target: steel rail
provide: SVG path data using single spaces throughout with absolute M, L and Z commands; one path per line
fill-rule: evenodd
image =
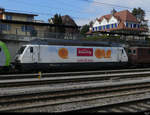
M 106 105 L 98 107 L 95 107 L 91 108 L 93 107 L 86 109 L 81 109 L 73 112 L 87 112 L 94 113 L 92 112 L 97 113 L 101 113 L 106 112 L 104 113 L 109 112 L 118 112 L 116 113 L 120 112 L 118 113 L 123 112 L 145 112 L 150 110 L 150 99 L 148 98 L 149 99 L 134 100 L 129 101 L 125 102 L 123 102 L 111 104 Z
M 75 76 L 71 76 L 55 77 L 50 77 L 38 79 L 38 77 L 36 78 L 28 79 L 30 78 L 23 79 L 19 79 L 5 80 L 1 80 L 0 83 L 0 87 L 6 87 L 19 86 L 23 85 L 22 86 L 34 85 L 45 84 L 63 83 L 76 82 L 91 81 L 104 80 L 115 79 L 113 80 L 118 79 L 133 78 L 137 77 L 135 78 L 149 77 L 150 75 L 150 71 L 145 71 L 147 72 L 140 72 L 124 73 L 119 73 L 109 74 L 93 75 L 85 75 Z
M 143 72 L 136 72 L 140 70 L 137 70 L 133 72 L 124 73 L 123 71 L 118 73 L 112 73 L 96 75 L 77 75 L 69 76 L 68 73 L 65 76 L 43 77 L 39 79 L 37 78 L 25 78 L 19 79 L 1 80 L 0 83 L 0 111 L 13 111 L 30 112 L 28 111 L 36 112 L 40 110 L 44 112 L 54 112 L 71 111 L 75 111 L 93 108 L 96 107 L 101 107 L 112 104 L 121 103 L 132 101 L 136 101 L 144 99 L 150 99 L 150 72 L 147 68 L 148 71 L 141 70 Z M 108 101 L 118 98 L 122 98 L 122 100 L 118 102 L 110 102 Z M 133 79 L 123 80 L 129 78 L 141 78 L 139 79 Z M 132 99 L 128 99 L 131 96 L 136 97 Z M 75 83 L 71 85 L 67 85 L 70 83 Z M 123 98 L 127 98 L 128 100 L 123 100 Z M 88 84 L 84 82 L 89 81 Z M 113 71 L 116 72 L 118 71 Z
M 11 106 L 11 108 L 8 108 L 4 110 L 4 107 L 2 111 L 6 111 L 25 112 L 39 112 L 39 110 L 45 112 L 45 107 L 46 109 L 48 106 L 49 110 L 47 111 L 52 112 L 58 112 L 71 111 L 75 111 L 79 110 L 92 108 L 95 107 L 102 107 L 111 104 L 121 103 L 125 103 L 131 101 L 137 101 L 145 99 L 150 99 L 150 89 L 146 90 L 135 91 L 135 88 L 133 92 L 133 90 L 131 91 L 117 92 L 116 95 L 114 92 L 108 95 L 104 94 L 106 95 L 87 95 L 85 97 L 80 95 L 75 97 L 70 97 L 68 98 L 64 97 L 57 99 L 47 99 L 39 100 L 35 102 L 33 102 L 30 100 L 25 103 L 18 104 L 18 105 L 16 108 L 15 105 Z M 114 99 L 112 98 L 118 99 L 116 98 L 121 98 L 124 100 L 120 100 L 117 102 L 107 102 L 107 105 L 105 101 L 112 100 Z M 136 98 L 129 99 L 129 96 L 133 96 L 137 98 L 135 99 Z M 146 92 L 147 96 L 144 96 Z M 63 107 L 59 109 L 57 107 Z M 103 100 L 103 103 L 99 103 L 102 102 Z M 43 108 L 44 110 L 42 110 Z M 139 95 L 141 96 L 138 96 Z M 91 103 L 93 104 L 90 104 Z
M 74 86 L 67 86 L 63 88 L 60 87 L 57 89 L 53 89 L 55 87 L 52 87 L 51 90 L 46 90 L 48 91 L 50 95 L 53 92 L 56 92 L 61 91 L 62 94 L 65 91 L 77 91 L 82 90 L 80 91 L 87 90 L 88 90 L 88 93 L 81 93 L 81 91 L 78 95 L 76 94 L 75 98 L 74 96 L 75 101 L 73 101 L 69 99 L 68 100 L 67 102 L 62 102 L 67 100 L 68 97 L 67 94 L 64 98 L 64 96 L 59 96 L 57 97 L 61 98 L 61 104 L 59 100 L 58 103 L 55 97 L 51 98 L 51 104 L 46 104 L 47 101 L 44 101 L 44 103 L 36 105 L 32 106 L 31 108 L 39 107 L 44 106 L 50 106 L 54 105 L 54 106 L 63 104 L 67 104 L 79 102 L 98 100 L 101 99 L 101 100 L 107 97 L 107 98 L 120 96 L 130 95 L 137 94 L 141 94 L 150 92 L 150 86 L 148 81 L 147 83 L 147 79 L 146 79 L 141 82 L 140 80 L 137 80 L 135 84 L 135 80 L 129 82 L 115 83 L 109 84 L 109 83 L 105 85 L 104 84 L 100 84 L 102 85 L 98 87 L 98 85 L 97 83 L 94 88 L 94 83 L 89 85 L 90 84 L 83 85 L 83 84 L 79 86 L 78 85 Z M 12 102 L 6 106 L 3 107 L 1 103 L 1 111 L 14 110 L 18 110 L 19 108 L 17 107 L 23 107 L 21 106 L 25 105 L 27 106 L 19 109 L 21 109 L 30 108 L 31 104 L 30 102 L 32 102 L 30 98 L 25 100 L 27 101 L 27 104 L 22 103 L 25 101 L 21 100 L 21 104 L 17 104 L 19 105 L 15 108 L 15 103 L 14 106 Z M 1 94 L 1 99 L 2 100 L 4 96 L 8 96 L 11 98 L 16 98 L 18 91 L 15 92 L 17 93 L 13 93 L 7 92 L 7 94 L 4 90 L 5 93 Z M 24 91 L 23 90 L 24 94 L 30 94 L 30 95 L 36 93 L 41 93 L 42 96 L 43 90 L 38 90 L 39 88 L 36 89 L 39 91 L 37 92 L 32 90 L 29 92 Z M 100 95 L 96 96 L 95 92 L 89 93 L 93 90 L 98 90 L 96 89 L 101 89 L 98 94 Z M 81 100 L 81 96 L 83 96 L 83 94 L 85 95 L 85 98 L 84 99 L 82 98 Z M 40 101 L 40 97 L 39 99 L 38 96 L 36 100 L 39 102 Z M 108 92 L 112 94 L 106 95 L 108 96 L 104 95 L 104 93 L 108 94 Z M 12 109 L 9 108 L 8 105 L 12 105 L 11 106 Z M 110 88 L 119 88 L 117 89 L 112 89 Z M 130 91 L 132 88 L 132 90 L 129 94 L 129 89 Z M 144 83 L 146 83 L 146 86 L 144 86 Z M 121 90 L 121 87 L 125 87 L 127 88 L 122 88 Z M 91 96 L 92 93 L 95 96 Z M 90 97 L 86 97 L 88 94 L 89 96 Z M 16 90 L 14 89 L 12 92 L 13 92 Z M 107 88 L 106 92 L 104 89 L 106 89 Z M 121 92 L 125 92 L 122 94 L 121 93 Z M 8 107 L 4 109 L 4 107 Z M 10 88 L 9 92 L 11 90 Z M 52 89 L 54 90 L 52 92 Z M 78 110 L 77 107 L 76 110 Z M 144 89 L 147 88 L 149 89 Z M 22 90 L 21 88 L 20 91 Z M 116 96 L 115 94 L 116 91 Z M 19 93 L 22 94 L 23 94 L 23 93 Z M 71 95 L 70 97 L 72 98 Z M 119 89 L 120 87 L 120 91 Z M 143 87 L 143 91 L 142 89 Z M 30 90 L 29 88 L 28 90 Z M 103 97 L 102 95 L 103 93 Z M 147 96 L 146 98 L 148 98 Z M 42 98 L 41 100 L 43 100 Z M 86 108 L 85 106 L 84 108 Z M 138 90 L 135 90 L 136 89 Z
M 45 73 L 41 73 L 42 77 L 59 76 L 59 77 L 61 76 L 72 75 L 70 76 L 77 75 L 86 75 L 93 74 L 91 75 L 96 74 L 101 74 L 120 73 L 131 72 L 150 71 L 150 68 L 143 68 L 139 69 L 128 69 L 112 70 L 102 70 L 90 71 L 86 71 L 70 72 L 61 72 Z M 30 78 L 35 77 L 39 75 L 38 73 L 33 73 L 31 74 L 12 74 L 4 75 L 0 75 L 0 79 L 14 79 L 14 77 L 18 79 L 19 78 L 28 78 L 28 77 Z

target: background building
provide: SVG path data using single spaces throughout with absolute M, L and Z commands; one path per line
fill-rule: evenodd
M 147 30 L 145 28 L 141 27 L 139 22 L 136 18 L 136 17 L 131 14 L 133 13 L 131 13 L 127 10 L 122 10 L 124 11 L 117 12 L 113 12 L 110 14 L 99 17 L 101 18 L 96 19 L 94 23 L 92 28 L 90 28 L 91 33 L 92 32 L 105 31 L 109 32 L 112 31 L 116 31 L 131 32 L 146 32 Z
M 6 43 L 11 55 L 11 62 L 13 62 L 16 54 L 17 48 L 18 50 L 21 45 L 29 43 L 31 40 L 38 39 L 49 39 L 53 38 L 62 39 L 66 39 L 64 38 L 71 39 L 78 38 L 78 37 L 71 35 L 75 33 L 74 28 L 76 30 L 77 29 L 78 31 L 78 27 L 76 24 L 75 28 L 74 25 L 68 24 L 70 25 L 62 25 L 46 23 L 40 20 L 35 20 L 35 16 L 39 16 L 35 14 L 20 13 L 16 12 L 8 12 L 4 10 L 6 9 L 0 8 L 0 40 Z M 67 34 L 67 35 L 64 33 L 58 33 L 51 31 L 52 26 L 53 27 L 62 28 L 70 28 L 72 34 Z M 66 19 L 65 17 L 64 20 Z M 64 24 L 66 24 L 65 22 Z M 70 32 L 69 30 L 68 32 Z
M 34 17 L 39 15 L 33 14 L 20 13 L 14 12 L 6 12 L 4 8 L 3 10 L 1 7 L 0 12 L 0 33 L 3 34 L 3 37 L 9 35 L 10 40 L 12 35 L 12 37 L 15 37 L 17 34 L 17 39 L 21 38 L 22 39 L 27 38 L 25 37 L 37 37 L 42 39 L 43 38 L 49 38 L 54 37 L 52 38 L 59 37 L 55 34 L 59 34 L 54 31 L 51 31 L 51 28 L 55 27 L 60 28 L 65 28 L 64 34 L 66 32 L 71 34 L 79 32 L 78 31 L 78 27 L 74 21 L 68 16 L 62 16 L 63 22 L 64 23 L 60 25 L 51 23 L 46 23 L 40 20 L 35 20 Z M 6 38 L 8 38 L 7 36 Z M 29 38 L 31 39 L 33 38 Z

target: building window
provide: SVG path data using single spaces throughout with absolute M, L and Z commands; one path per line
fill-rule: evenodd
M 92 31 L 94 31 L 94 28 L 92 28 Z
M 97 31 L 97 27 L 95 27 L 96 32 Z
M 111 24 L 111 28 L 115 27 L 113 26 L 115 25 Z
M 130 48 L 128 51 L 128 54 L 131 54 L 132 52 Z
M 30 22 L 34 21 L 33 20 L 33 17 L 27 17 L 27 21 Z
M 103 26 L 103 30 L 105 30 L 105 26 Z
M 100 25 L 99 28 L 100 31 L 102 29 Z
M 7 31 L 11 30 L 11 25 L 7 24 L 1 24 L 0 27 L 1 30 Z
M 8 31 L 11 30 L 11 25 L 7 24 L 7 29 Z
M 110 25 L 106 25 L 106 29 L 110 29 Z
M 136 28 L 136 24 L 133 24 L 133 27 Z
M 128 28 L 128 23 L 126 23 L 126 27 Z
M 130 27 L 133 28 L 133 26 L 134 25 L 130 24 Z
M 136 50 L 133 50 L 133 54 L 136 54 Z
M 141 25 L 137 24 L 137 27 L 140 28 L 140 26 Z
M 26 28 L 25 30 L 25 26 L 22 26 L 21 28 L 22 32 L 25 32 Z
M 21 28 L 23 33 L 24 32 L 30 32 L 35 29 L 31 26 L 23 26 Z
M 117 28 L 117 24 L 115 22 L 114 26 L 115 24 L 115 28 Z
M 6 20 L 12 20 L 12 16 L 10 15 L 6 15 Z

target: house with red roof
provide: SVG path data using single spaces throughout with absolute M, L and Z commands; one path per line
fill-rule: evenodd
M 106 15 L 102 16 L 99 19 L 98 17 L 94 23 L 92 28 L 90 28 L 90 32 L 94 33 L 92 32 L 107 31 L 105 32 L 109 31 L 107 32 L 112 31 L 119 31 L 117 30 L 121 31 L 119 30 L 126 31 L 131 31 L 142 32 L 146 32 L 147 30 L 147 29 L 140 27 L 140 23 L 132 13 L 131 14 L 128 10 L 124 10 L 119 12 L 114 12 L 111 14 Z

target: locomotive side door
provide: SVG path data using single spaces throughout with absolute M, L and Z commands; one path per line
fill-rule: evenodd
M 119 48 L 118 49 L 118 62 L 122 62 L 123 49 Z
M 38 57 L 39 59 L 39 47 L 38 46 L 34 46 L 32 47 L 31 45 L 30 50 L 31 59 L 33 63 L 37 63 L 39 61 Z

